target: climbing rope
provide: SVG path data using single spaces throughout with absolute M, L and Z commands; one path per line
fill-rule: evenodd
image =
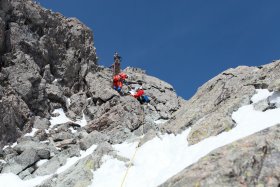
M 139 150 L 141 141 L 144 136 L 144 117 L 142 119 L 142 125 L 143 123 L 142 128 L 142 136 L 139 141 L 139 143 L 138 143 L 132 158 L 131 159 L 126 171 L 121 183 L 121 186 L 119 187 L 124 187 L 124 184 L 128 174 L 129 170 L 131 167 L 136 155 L 137 151 Z M 144 109 L 140 104 L 140 107 L 142 112 L 142 116 L 144 116 Z
M 139 145 L 141 141 L 141 138 L 136 148 L 133 156 L 130 161 L 129 165 L 124 176 L 122 180 L 121 187 L 124 187 L 124 183 L 128 174 L 128 172 L 131 167 L 137 152 L 140 146 Z

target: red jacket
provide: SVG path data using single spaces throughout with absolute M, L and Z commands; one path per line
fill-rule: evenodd
M 141 89 L 137 91 L 136 94 L 132 95 L 136 98 L 138 98 L 144 95 L 144 90 Z

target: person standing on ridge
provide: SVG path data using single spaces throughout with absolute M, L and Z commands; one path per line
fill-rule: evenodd
M 120 55 L 116 52 L 115 51 L 114 58 L 114 63 L 111 67 L 113 68 L 113 74 L 114 76 L 117 75 L 121 72 L 121 65 L 120 64 L 121 60 L 121 56 L 118 56 Z

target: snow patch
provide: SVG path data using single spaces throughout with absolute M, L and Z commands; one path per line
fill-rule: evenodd
M 71 104 L 71 99 L 69 98 L 67 98 L 67 103 L 69 107 Z
M 17 142 L 16 142 L 12 144 L 11 147 L 14 148 L 17 144 Z
M 24 135 L 25 137 L 29 136 L 34 137 L 35 133 L 40 129 L 34 128 L 33 127 L 31 132 Z
M 5 174 L 0 174 L 1 187 L 32 187 L 38 185 L 43 181 L 50 177 L 50 175 L 46 176 L 37 177 L 33 179 L 29 180 L 25 180 L 25 181 L 20 179 L 17 175 L 10 173 L 3 173 Z
M 113 147 L 118 153 L 118 155 L 125 157 L 129 159 L 132 157 L 138 144 L 138 142 L 131 143 L 123 142 L 125 143 L 113 145 Z
M 17 142 L 16 142 L 11 145 L 5 145 L 3 148 L 3 150 L 7 149 L 9 147 L 14 148 L 17 144 Z
M 1 159 L 0 158 L 0 163 L 6 164 L 6 161 Z
M 70 122 L 76 123 L 82 126 L 82 127 L 87 125 L 86 117 L 83 111 L 83 117 L 82 119 L 75 122 L 68 118 L 65 114 L 62 108 L 59 109 L 55 109 L 53 113 L 54 114 L 59 114 L 59 115 L 55 117 L 51 117 L 50 123 L 51 123 L 50 127 L 49 128 L 46 132 L 47 133 L 49 133 L 49 129 L 52 129 L 55 125 Z
M 59 115 L 55 117 L 51 117 L 50 122 L 51 124 L 49 128 L 52 129 L 55 125 L 64 123 L 71 122 L 71 121 L 65 114 L 62 108 L 58 108 L 60 109 L 55 109 L 53 113 L 54 114 L 59 114 Z
M 43 159 L 41 160 L 36 163 L 37 168 L 38 167 L 39 167 L 43 165 L 45 163 L 49 161 L 48 159 Z
M 266 89 L 256 89 L 257 94 L 256 92 L 256 94 L 252 96 L 251 101 L 254 103 L 256 103 L 262 100 L 266 99 L 274 93 L 272 92 L 270 92 Z
M 73 134 L 77 132 L 77 130 L 76 130 L 72 127 L 71 127 L 68 129 L 72 132 L 70 133 L 74 133 Z
M 82 127 L 86 126 L 87 124 L 86 118 L 84 112 L 83 113 L 83 118 L 82 119 L 75 122 L 76 123 L 80 125 Z
M 153 122 L 157 124 L 160 125 L 158 124 L 163 124 L 167 122 L 169 120 L 159 119 Z

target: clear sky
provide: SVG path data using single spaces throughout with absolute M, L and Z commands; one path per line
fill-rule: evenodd
M 221 72 L 229 68 L 241 65 L 256 66 L 268 63 L 280 57 L 280 15 L 279 11 L 280 5 L 280 0 L 163 0 L 38 0 L 44 7 L 49 8 L 56 12 L 60 12 L 68 17 L 76 17 L 92 29 L 94 33 L 94 40 L 100 65 L 108 66 L 113 63 L 113 54 L 116 50 L 123 58 L 122 67 L 130 66 L 143 68 L 151 75 L 159 78 L 173 85 L 178 94 L 186 99 L 190 98 L 201 85 Z

